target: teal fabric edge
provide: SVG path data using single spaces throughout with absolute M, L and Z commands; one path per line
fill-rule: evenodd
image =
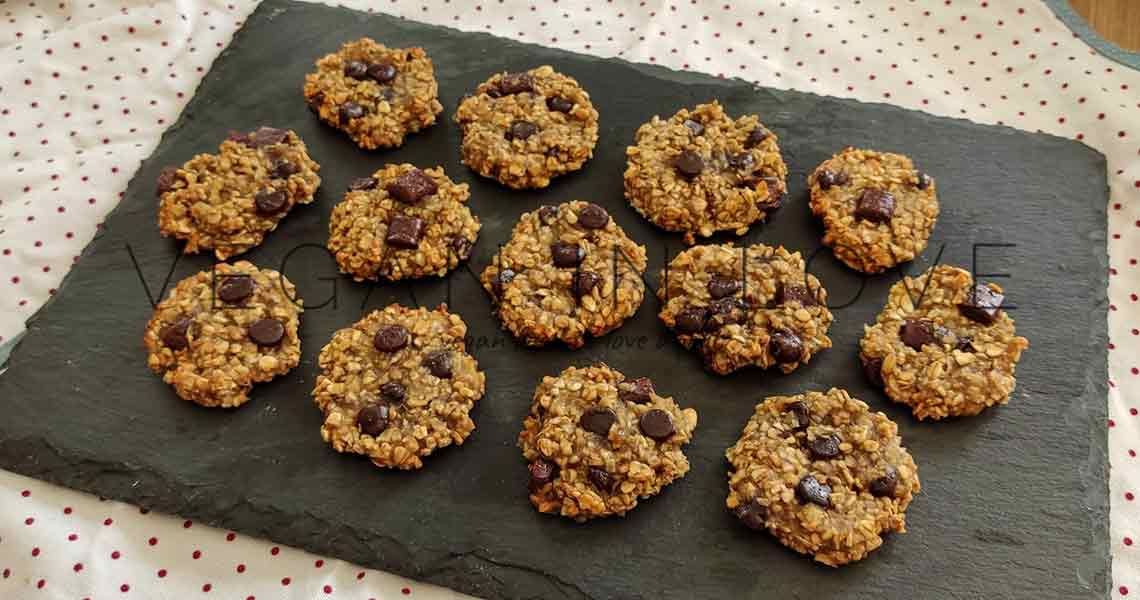
M 1056 17 L 1060 20 L 1082 40 L 1104 56 L 1116 62 L 1133 69 L 1140 70 L 1140 52 L 1133 52 L 1125 50 L 1103 38 L 1093 30 L 1085 20 L 1074 11 L 1067 0 L 1042 0 L 1050 8 Z

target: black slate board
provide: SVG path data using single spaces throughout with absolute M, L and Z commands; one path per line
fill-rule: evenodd
M 869 104 L 752 87 L 745 83 L 590 57 L 347 10 L 269 0 L 253 14 L 130 185 L 124 198 L 54 299 L 31 322 L 0 380 L 0 467 L 492 598 L 731 597 L 772 598 L 1104 598 L 1110 585 L 1107 535 L 1105 162 L 1101 155 L 1072 141 Z M 659 325 L 652 296 L 624 327 L 574 353 L 558 347 L 529 352 L 503 335 L 492 317 L 488 301 L 469 272 L 413 284 L 365 286 L 340 278 L 336 303 L 304 313 L 302 365 L 289 375 L 255 390 L 253 402 L 237 411 L 205 410 L 181 401 L 146 368 L 139 338 L 152 309 L 127 246 L 155 295 L 178 255 L 178 246 L 156 234 L 153 183 L 160 168 L 212 149 L 228 130 L 269 123 L 298 130 L 323 168 L 317 203 L 297 210 L 248 258 L 263 266 L 284 267 L 312 308 L 330 296 L 335 266 L 318 247 L 326 240 L 327 215 L 348 181 L 392 160 L 443 166 L 453 178 L 472 183 L 472 207 L 485 224 L 471 270 L 481 270 L 520 213 L 542 204 L 584 197 L 606 206 L 625 230 L 648 247 L 653 274 L 682 244 L 641 220 L 622 200 L 624 149 L 640 122 L 715 97 L 733 113 L 756 112 L 779 136 L 791 169 L 789 202 L 771 224 L 754 228 L 747 240 L 780 243 L 813 255 L 820 233 L 806 207 L 805 175 L 814 165 L 847 144 L 903 151 L 938 178 L 943 211 L 931 248 L 912 268 L 924 269 L 943 246 L 942 261 L 969 267 L 976 243 L 1014 244 L 979 251 L 978 271 L 1002 272 L 1020 332 L 1031 340 L 1012 403 L 976 418 L 922 425 L 863 383 L 854 358 L 863 323 L 872 321 L 897 273 L 861 280 L 821 251 L 811 263 L 836 303 L 835 347 L 789 377 L 752 371 L 725 377 L 709 375 Z M 725 448 L 734 441 L 756 402 L 767 395 L 843 386 L 896 419 L 920 469 L 924 489 L 909 511 L 909 534 L 894 536 L 868 560 L 837 570 L 823 567 L 737 525 L 725 510 Z M 479 428 L 464 446 L 437 453 L 421 473 L 384 473 L 358 457 L 336 455 L 318 438 L 319 414 L 309 399 L 320 348 L 336 329 L 389 302 L 434 304 L 447 300 L 468 322 L 489 389 L 474 413 Z M 627 516 L 580 525 L 534 512 L 526 500 L 524 465 L 514 441 L 534 387 L 543 374 L 602 359 L 631 376 L 646 376 L 700 414 L 688 476 Z M 590 91 L 602 115 L 598 153 L 585 169 L 540 192 L 511 192 L 476 177 L 458 163 L 458 132 L 448 119 L 458 98 L 492 72 L 545 63 L 573 75 Z M 315 120 L 299 97 L 300 81 L 316 57 L 366 33 L 393 46 L 423 45 L 434 59 L 446 109 L 441 123 L 393 152 L 366 153 Z M 211 265 L 208 256 L 178 260 L 172 281 Z

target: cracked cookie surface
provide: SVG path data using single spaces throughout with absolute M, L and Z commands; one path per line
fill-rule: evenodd
M 826 393 L 814 392 L 792 396 L 773 396 L 760 403 L 747 423 L 739 440 L 725 453 L 730 465 L 726 506 L 747 528 L 769 531 L 785 545 L 826 565 L 837 566 L 862 559 L 882 544 L 885 532 L 905 532 L 905 510 L 921 488 L 914 459 L 902 445 L 896 424 L 880 412 L 871 412 L 865 403 L 834 387 Z
M 651 497 L 688 472 L 690 465 L 681 448 L 690 441 L 698 419 L 696 411 L 690 408 L 682 409 L 669 397 L 659 395 L 648 378 L 627 379 L 619 372 L 603 364 L 583 368 L 569 367 L 556 377 L 545 376 L 536 390 L 518 442 L 528 463 L 530 500 L 539 512 L 558 514 L 582 522 L 593 518 L 624 514 L 635 507 L 640 499 Z
M 179 397 L 207 407 L 235 407 L 245 403 L 254 383 L 268 381 L 289 371 L 299 363 L 301 347 L 298 331 L 302 302 L 291 282 L 276 271 L 258 268 L 247 260 L 231 264 L 222 263 L 180 281 L 157 307 L 145 330 L 144 337 L 148 367 L 174 388 Z

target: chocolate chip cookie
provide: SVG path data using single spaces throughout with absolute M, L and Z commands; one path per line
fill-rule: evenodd
M 644 378 L 627 380 L 623 374 L 603 364 L 583 368 L 569 367 L 556 377 L 544 377 L 536 390 L 518 442 L 528 463 L 530 500 L 539 512 L 560 514 L 580 522 L 593 518 L 624 514 L 636 506 L 639 499 L 653 496 L 689 471 L 689 463 L 681 448 L 690 441 L 698 419 L 696 411 L 690 408 L 681 409 L 671 397 L 658 395 L 651 380 Z
M 235 407 L 245 403 L 254 383 L 268 381 L 289 371 L 299 363 L 301 346 L 298 331 L 302 302 L 291 282 L 276 271 L 259 268 L 249 262 L 241 261 L 233 264 L 219 263 L 211 270 L 203 271 L 180 281 L 157 307 L 146 327 L 143 340 L 148 353 L 147 364 L 182 398 L 206 407 Z
M 1017 336 L 1013 320 L 1002 307 L 1005 300 L 1002 288 L 996 284 L 976 282 L 967 270 L 947 265 L 937 265 L 918 277 L 906 277 L 891 288 L 886 305 L 874 325 L 866 328 L 861 344 L 861 363 L 868 380 L 895 401 L 909 405 L 917 419 L 942 419 L 947 417 L 976 415 L 988 407 L 1006 403 L 1015 386 L 1015 366 L 1029 343 L 1027 339 Z
M 557 72 L 549 65 L 522 72 L 497 74 L 478 86 L 475 92 L 461 102 L 454 116 L 462 130 L 463 138 L 461 148 L 462 162 L 477 173 L 515 189 L 548 187 L 552 178 L 577 170 L 591 157 L 598 138 L 598 113 L 593 106 L 588 93 L 572 78 Z
M 317 71 L 306 76 L 303 92 L 310 109 L 324 122 L 346 133 L 363 149 L 400 147 L 407 135 L 433 125 L 442 108 L 438 98 L 438 85 L 435 79 L 432 62 L 423 49 L 418 47 L 404 49 L 390 48 L 366 37 L 343 44 L 337 52 L 324 56 L 316 62 Z
M 337 331 L 319 355 L 320 372 L 312 396 L 325 417 L 321 430 L 322 438 L 337 451 L 367 455 L 376 466 L 409 470 L 423 467 L 422 457 L 451 444 L 461 445 L 476 427 L 469 413 L 485 391 L 485 377 L 474 358 L 466 352 L 464 337 L 468 329 L 462 319 L 442 305 L 432 310 L 391 305 L 368 315 L 350 327 Z
M 682 345 L 701 354 L 708 369 L 719 374 L 726 374 L 747 366 L 778 367 L 786 374 L 809 362 L 814 354 L 833 345 L 826 333 L 834 317 L 826 307 L 827 293 L 816 277 L 805 272 L 805 263 L 799 253 L 759 244 L 743 248 L 727 244 L 696 246 L 678 254 L 660 274 L 657 294 L 663 305 L 658 318 L 673 331 Z
M 342 271 L 351 275 L 357 281 L 383 278 L 394 281 L 435 275 L 442 276 L 468 258 L 472 252 L 481 226 L 466 205 L 469 195 L 467 184 L 455 184 L 440 167 L 421 170 L 410 164 L 386 165 L 369 177 L 360 178 L 351 182 L 342 202 L 335 206 L 330 217 L 328 246 Z
M 787 169 L 782 159 L 775 134 L 763 126 L 756 115 L 747 115 L 734 119 L 727 115 L 719 103 L 714 101 L 689 110 L 683 108 L 666 121 L 656 116 L 637 130 L 634 146 L 627 148 L 627 168 L 624 174 L 625 197 L 640 214 L 664 230 L 685 233 L 685 242 L 693 244 L 696 236 L 707 237 L 719 231 L 730 231 L 742 236 L 753 223 L 764 220 L 781 205 L 786 192 Z
M 218 154 L 199 154 L 180 167 L 167 167 L 161 172 L 157 182 L 159 228 L 162 236 L 186 240 L 183 252 L 190 254 L 212 249 L 219 261 L 240 254 L 258 245 L 297 204 L 309 204 L 321 182 L 317 173 L 321 167 L 308 156 L 305 144 L 295 132 L 271 127 L 261 127 L 249 133 L 233 133 L 220 145 Z
M 929 175 L 916 169 L 911 159 L 903 155 L 857 149 L 849 147 L 821 164 L 808 178 L 811 189 L 810 207 L 814 214 L 822 219 L 825 231 L 823 243 L 832 248 L 836 257 L 853 269 L 867 273 L 877 273 L 903 262 L 912 260 L 925 249 L 939 214 L 939 206 L 934 179 Z
M 522 342 L 531 346 L 540 346 L 559 339 L 572 348 L 582 347 L 587 334 L 598 337 L 615 329 L 636 312 L 644 296 L 644 283 L 641 276 L 647 265 L 645 248 L 631 241 L 602 206 L 582 201 L 573 201 L 557 206 L 545 206 L 521 216 L 507 244 L 500 247 L 480 277 L 483 286 L 491 296 L 503 326 Z
M 834 567 L 862 559 L 882 544 L 885 532 L 905 532 L 905 511 L 920 487 L 916 464 L 901 442 L 896 424 L 880 412 L 872 413 L 867 404 L 834 387 L 826 393 L 814 392 L 792 396 L 772 396 L 757 406 L 736 444 L 725 452 L 730 465 L 727 507 L 748 528 L 768 531 L 785 545 L 824 564 Z

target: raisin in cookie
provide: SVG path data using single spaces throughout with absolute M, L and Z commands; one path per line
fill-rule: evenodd
M 708 237 L 719 231 L 731 231 L 742 236 L 754 222 L 761 221 L 781 205 L 786 189 L 787 169 L 780 154 L 776 135 L 764 127 L 755 114 L 733 119 L 728 116 L 717 101 L 682 110 L 665 121 L 656 116 L 637 130 L 634 146 L 627 148 L 627 167 L 624 176 L 626 198 L 639 213 L 659 227 L 668 231 L 683 232 L 687 243 L 694 243 L 696 236 Z
M 925 249 L 940 211 L 933 178 L 915 169 L 911 159 L 903 155 L 848 148 L 818 166 L 809 179 L 811 190 L 810 207 L 814 214 L 822 219 L 825 231 L 823 243 L 832 248 L 836 257 L 853 269 L 867 273 L 877 273 L 903 262 L 912 260 Z
M 321 180 L 317 173 L 321 167 L 308 156 L 305 144 L 295 132 L 271 127 L 263 127 L 248 133 L 234 133 L 220 145 L 218 154 L 199 154 L 180 167 L 166 167 L 160 174 L 156 187 L 159 198 L 158 221 L 162 236 L 185 240 L 184 252 L 189 254 L 212 248 L 219 261 L 243 253 L 261 243 L 268 232 L 272 231 L 295 205 L 311 203 Z
M 747 528 L 769 531 L 785 545 L 826 565 L 837 566 L 861 559 L 883 544 L 883 535 L 890 532 L 905 532 L 905 511 L 920 487 L 916 464 L 901 442 L 896 424 L 879 412 L 871 413 L 867 404 L 834 387 L 826 393 L 814 392 L 799 395 L 770 397 L 757 406 L 736 444 L 725 452 L 730 465 L 727 506 Z
M 306 75 L 303 91 L 307 104 L 324 122 L 347 133 L 357 145 L 365 149 L 388 148 L 401 146 L 406 135 L 417 132 L 435 123 L 436 117 L 442 110 L 432 62 L 423 49 L 418 47 L 405 49 L 389 48 L 366 37 L 343 44 L 337 52 L 325 56 L 316 62 L 317 72 Z
M 700 352 L 708 369 L 719 374 L 726 374 L 747 366 L 766 368 L 778 366 L 785 374 L 808 362 L 814 354 L 833 345 L 826 333 L 834 317 L 826 306 L 827 293 L 816 277 L 805 272 L 805 265 L 800 253 L 758 244 L 744 248 L 727 245 L 696 246 L 678 254 L 661 273 L 657 294 L 663 305 L 658 318 L 676 333 L 682 346 Z
M 268 381 L 289 371 L 299 363 L 301 347 L 298 331 L 302 302 L 291 282 L 276 271 L 259 268 L 245 260 L 233 264 L 219 263 L 211 270 L 203 271 L 182 280 L 157 307 L 144 332 L 144 344 L 148 352 L 147 366 L 172 386 L 181 398 L 209 407 L 235 407 L 245 403 L 254 383 Z
M 530 501 L 539 512 L 560 514 L 580 522 L 597 517 L 623 515 L 637 505 L 639 499 L 656 495 L 662 488 L 685 475 L 690 468 L 681 446 L 688 443 L 697 424 L 697 412 L 691 408 L 681 409 L 672 398 L 658 395 L 648 378 L 628 380 L 619 372 L 601 364 L 583 368 L 569 367 L 556 377 L 544 377 L 535 392 L 531 408 L 518 441 L 528 462 Z
M 598 138 L 598 115 L 587 92 L 572 78 L 557 72 L 549 66 L 542 66 L 524 72 L 496 74 L 478 87 L 475 93 L 461 102 L 454 116 L 463 133 L 461 148 L 462 162 L 481 175 L 515 189 L 548 187 L 552 178 L 577 170 L 591 157 Z
M 445 304 L 433 309 L 404 307 L 394 304 L 370 314 L 349 328 L 338 330 L 319 355 L 320 373 L 312 396 L 325 417 L 320 434 L 336 451 L 367 455 L 376 466 L 409 470 L 423 467 L 421 458 L 452 444 L 461 445 L 475 428 L 469 413 L 485 391 L 485 378 L 474 358 L 465 351 L 466 325 L 458 315 L 449 313 Z
M 1015 368 L 1021 354 L 1029 345 L 1028 340 L 1016 335 L 1014 321 L 1001 309 L 1004 299 L 1003 289 L 995 284 L 975 282 L 967 270 L 947 265 L 937 265 L 918 277 L 908 277 L 891 287 L 886 305 L 873 326 L 865 327 L 860 357 L 864 372 L 872 384 L 883 389 L 892 400 L 909 405 L 918 420 L 975 415 L 988 407 L 1006 403 L 1015 386 Z
M 598 337 L 615 329 L 636 312 L 644 297 L 644 283 L 640 277 L 647 266 L 646 249 L 629 239 L 604 208 L 584 201 L 573 201 L 557 206 L 546 206 L 522 215 L 506 245 L 500 247 L 480 278 L 483 286 L 491 296 L 503 326 L 522 342 L 531 346 L 541 346 L 559 339 L 572 348 L 582 347 L 587 334 Z
M 341 270 L 358 280 L 385 278 L 392 281 L 433 275 L 442 276 L 468 258 L 474 247 L 481 225 L 465 204 L 469 196 L 467 184 L 456 184 L 439 168 L 421 170 L 409 164 L 386 165 L 370 176 L 352 181 L 343 201 L 334 208 L 330 217 L 328 246 Z

